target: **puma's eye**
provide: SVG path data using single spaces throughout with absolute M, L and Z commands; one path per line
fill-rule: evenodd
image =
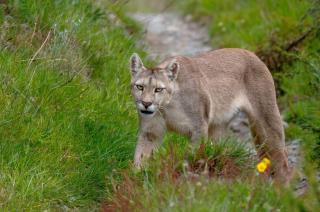
M 143 91 L 144 87 L 140 85 L 136 85 L 137 89 Z
M 156 88 L 155 91 L 155 93 L 160 92 L 161 92 L 165 89 L 163 88 Z

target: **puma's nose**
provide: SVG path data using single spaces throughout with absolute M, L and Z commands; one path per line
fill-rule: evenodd
M 151 105 L 152 105 L 152 102 L 146 102 L 142 101 L 142 103 L 146 109 Z

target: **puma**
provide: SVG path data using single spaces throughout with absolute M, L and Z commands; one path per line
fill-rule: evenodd
M 131 90 L 134 97 L 139 116 L 140 126 L 137 145 L 135 151 L 134 162 L 137 167 L 141 166 L 144 159 L 149 157 L 160 144 L 167 130 L 176 132 L 189 137 L 192 143 L 196 143 L 202 139 L 216 139 L 224 136 L 224 130 L 229 122 L 237 112 L 242 111 L 246 113 L 249 119 L 251 132 L 260 158 L 267 157 L 271 160 L 274 177 L 278 182 L 285 183 L 289 181 L 290 172 L 285 144 L 285 139 L 282 121 L 276 100 L 275 88 L 272 76 L 265 64 L 254 54 L 246 50 L 229 48 L 216 50 L 193 57 L 177 56 L 166 59 L 155 68 L 146 68 L 137 54 L 133 54 L 130 59 L 131 79 Z

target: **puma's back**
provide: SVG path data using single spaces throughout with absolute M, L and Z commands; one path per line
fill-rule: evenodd
M 176 91 L 174 100 L 178 100 L 186 112 L 190 108 L 194 110 L 196 105 L 204 107 L 208 117 L 208 123 L 226 123 L 231 120 L 235 113 L 245 107 L 249 108 L 258 103 L 258 98 L 255 98 L 256 95 L 265 95 L 264 103 L 276 107 L 275 90 L 273 80 L 269 71 L 262 61 L 252 53 L 246 50 L 240 49 L 220 49 L 203 54 L 196 57 L 192 57 L 178 56 L 165 61 L 158 67 L 165 67 L 173 58 L 179 63 L 179 73 L 176 80 L 179 90 Z M 191 115 L 194 112 L 190 111 Z M 276 111 L 269 111 L 273 113 Z
M 221 49 L 202 54 L 196 57 L 179 56 L 175 57 L 180 66 L 179 73 L 177 80 L 180 83 L 188 83 L 193 80 L 199 80 L 206 84 L 214 83 L 214 87 L 219 87 L 218 84 L 222 87 L 236 88 L 238 89 L 249 81 L 252 80 L 257 80 L 263 78 L 269 82 L 268 87 L 274 88 L 272 77 L 269 71 L 265 65 L 255 54 L 243 49 L 236 49 L 229 48 L 225 49 Z M 161 65 L 164 65 L 173 58 L 169 58 Z M 261 85 L 255 85 L 259 87 Z

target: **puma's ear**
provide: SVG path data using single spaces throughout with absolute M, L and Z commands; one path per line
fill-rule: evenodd
M 174 60 L 173 60 L 167 65 L 166 69 L 169 79 L 174 80 L 177 78 L 179 69 L 179 64 L 176 60 L 175 58 Z
M 131 57 L 130 58 L 130 68 L 132 76 L 134 76 L 139 72 L 142 70 L 143 66 L 143 64 L 140 58 L 137 53 L 133 53 Z

